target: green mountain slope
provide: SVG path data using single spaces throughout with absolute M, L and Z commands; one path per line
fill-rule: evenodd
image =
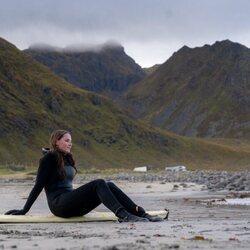
M 192 49 L 185 46 L 177 52 L 154 72 L 129 90 L 124 102 L 133 109 L 137 116 L 158 127 L 166 129 L 182 135 L 190 136 L 209 137 L 234 137 L 238 138 L 250 136 L 250 50 L 242 45 L 226 40 L 221 42 L 217 42 L 211 46 L 207 45 L 197 48 Z
M 155 129 L 135 120 L 123 111 L 119 109 L 108 99 L 96 94 L 77 88 L 55 75 L 46 67 L 33 60 L 30 56 L 20 51 L 13 45 L 0 38 L 0 89 L 1 93 L 0 102 L 0 165 L 16 163 L 35 166 L 41 155 L 41 147 L 48 146 L 48 137 L 52 130 L 62 128 L 71 131 L 73 138 L 73 152 L 77 161 L 77 165 L 81 167 L 93 167 L 100 168 L 117 167 L 130 168 L 140 165 L 146 165 L 161 166 L 177 164 L 186 164 L 190 169 L 203 168 L 209 168 L 244 169 L 249 168 L 248 161 L 250 152 L 240 152 L 233 149 L 199 140 L 189 139 Z
M 58 49 L 60 48 L 34 46 L 24 51 L 25 52 L 41 63 L 49 67 L 52 71 L 72 84 L 81 88 L 99 93 L 103 93 L 115 98 L 118 95 L 125 91 L 130 86 L 142 79 L 145 75 L 144 70 L 130 57 L 126 54 L 123 47 L 117 44 L 105 44 L 99 47 L 89 49 L 85 48 L 69 47 L 65 49 Z

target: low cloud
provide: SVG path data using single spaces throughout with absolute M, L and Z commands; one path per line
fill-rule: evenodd
M 119 0 L 76 0 L 72 1 L 64 0 L 45 0 L 41 1 L 25 0 L 20 5 L 20 0 L 9 0 L 2 3 L 0 11 L 0 36 L 15 44 L 19 49 L 25 49 L 35 43 L 44 43 L 59 47 L 66 47 L 73 43 L 83 48 L 95 47 L 111 39 L 117 41 L 123 45 L 127 53 L 143 66 L 150 66 L 156 63 L 162 63 L 177 50 L 184 45 L 192 47 L 215 43 L 215 41 L 227 39 L 250 46 L 250 37 L 249 32 L 250 26 L 249 17 L 250 1 L 244 0 L 212 0 L 208 1 L 188 0 L 177 1 L 173 0 L 137 0 L 133 1 Z

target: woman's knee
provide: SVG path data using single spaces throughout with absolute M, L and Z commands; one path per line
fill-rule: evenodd
M 117 189 L 117 187 L 113 182 L 109 181 L 108 183 L 107 181 L 107 184 L 111 190 L 113 189 Z
M 113 182 L 109 181 L 107 182 L 103 179 L 98 179 L 94 180 L 94 181 L 97 186 L 104 186 L 104 185 L 109 187 L 111 191 L 112 190 L 117 190 L 118 188 Z
M 106 181 L 103 179 L 97 179 L 93 181 L 96 185 L 102 185 L 100 186 L 106 185 Z

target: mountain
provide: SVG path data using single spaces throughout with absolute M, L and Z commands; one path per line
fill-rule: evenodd
M 129 89 L 123 101 L 129 107 L 135 112 L 136 116 L 143 119 L 153 125 L 186 136 L 211 137 L 233 137 L 240 138 L 250 136 L 250 50 L 246 47 L 240 44 L 232 42 L 228 40 L 224 40 L 213 44 L 195 48 L 191 48 L 184 46 L 154 72 L 137 84 Z
M 62 128 L 73 132 L 74 151 L 78 164 L 89 167 L 125 167 L 146 162 L 156 163 L 169 157 L 167 152 L 174 146 L 174 139 L 136 121 L 120 110 L 107 98 L 78 88 L 52 73 L 49 69 L 36 61 L 26 54 L 20 51 L 13 45 L 0 38 L 0 89 L 1 93 L 0 102 L 0 164 L 36 164 L 41 154 L 41 147 L 48 146 L 48 137 L 52 130 Z M 155 153 L 160 156 L 161 160 L 153 157 Z M 148 155 L 149 151 L 152 155 Z
M 125 53 L 124 49 L 121 45 L 113 43 L 107 43 L 100 46 L 91 47 L 75 46 L 70 46 L 64 49 L 43 45 L 35 45 L 24 51 L 25 52 L 41 63 L 47 66 L 55 73 L 69 82 L 78 87 L 88 90 L 109 95 L 114 98 L 126 90 L 130 86 L 144 78 L 145 74 L 144 70 L 130 57 Z
M 220 169 L 244 169 L 249 168 L 248 164 L 250 153 L 214 143 L 209 143 L 202 140 L 186 138 L 156 129 L 134 119 L 127 113 L 115 106 L 109 99 L 97 94 L 76 87 L 57 76 L 46 67 L 37 62 L 28 55 L 19 50 L 13 45 L 3 39 L 0 39 L 0 89 L 1 93 L 0 100 L 0 167 L 18 164 L 28 166 L 36 166 L 41 154 L 41 147 L 48 146 L 48 137 L 53 129 L 66 129 L 71 131 L 73 139 L 73 152 L 78 166 L 88 168 L 92 167 L 99 168 L 131 168 L 135 166 L 146 165 L 161 166 L 177 164 L 187 165 L 189 169 L 215 168 Z

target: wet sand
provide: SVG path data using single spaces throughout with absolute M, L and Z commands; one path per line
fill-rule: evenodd
M 102 222 L 55 224 L 0 224 L 0 249 L 88 249 L 103 249 L 107 250 L 128 249 L 249 249 L 250 241 L 250 217 L 249 206 L 221 205 L 209 201 L 226 197 L 227 192 L 207 192 L 203 187 L 190 183 L 181 184 L 158 182 L 149 183 L 120 181 L 115 181 L 134 201 L 149 210 L 154 210 L 166 208 L 170 209 L 169 221 L 154 223 L 132 223 Z M 1 202 L 0 211 L 1 214 L 10 209 L 16 209 L 22 207 L 28 194 L 32 187 L 31 181 L 19 181 L 18 183 L 6 182 L 1 182 L 1 189 L 0 198 Z M 29 212 L 29 214 L 46 214 L 50 213 L 47 206 L 44 192 L 43 191 Z M 108 211 L 104 206 L 100 206 L 95 210 L 100 211 Z

